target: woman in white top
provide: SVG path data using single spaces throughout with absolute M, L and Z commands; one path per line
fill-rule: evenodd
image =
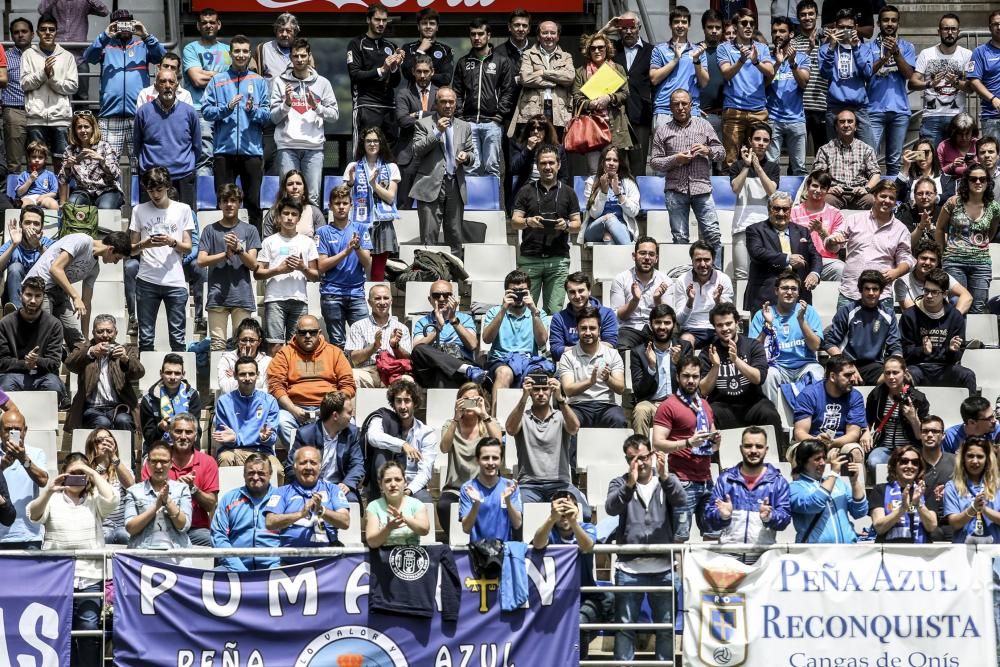
M 401 175 L 392 155 L 388 141 L 380 128 L 371 127 L 363 130 L 361 134 L 362 140 L 356 148 L 355 161 L 348 164 L 344 174 L 344 183 L 350 187 L 352 203 L 349 218 L 351 222 L 370 225 L 370 236 L 373 247 L 371 253 L 372 259 L 370 281 L 383 282 L 385 275 L 385 266 L 389 255 L 400 251 L 393 223 L 399 216 L 396 205 L 396 194 Z
M 265 353 L 263 345 L 264 336 L 262 327 L 258 321 L 251 317 L 243 320 L 239 325 L 235 333 L 236 349 L 224 352 L 220 357 L 217 370 L 217 377 L 219 388 L 219 395 L 238 390 L 238 381 L 235 375 L 235 363 L 240 357 L 247 356 L 254 358 L 258 367 L 257 389 L 267 391 L 267 370 L 272 358 Z
M 746 229 L 751 225 L 768 219 L 767 201 L 769 197 L 777 191 L 780 178 L 780 165 L 767 159 L 766 154 L 771 142 L 771 128 L 765 123 L 753 123 L 748 127 L 745 144 L 741 149 L 741 156 L 730 168 L 730 180 L 732 192 L 738 196 L 733 213 L 733 257 L 736 280 L 744 280 L 748 279 L 749 258 L 746 242 Z
M 597 243 L 623 245 L 631 245 L 638 234 L 637 216 L 640 204 L 638 187 L 630 172 L 629 162 L 615 145 L 609 145 L 601 153 L 596 174 L 587 179 L 584 190 L 585 210 L 584 222 L 579 237 L 582 243 Z
M 126 545 L 129 537 L 124 527 L 124 492 L 135 483 L 135 477 L 127 462 L 121 460 L 117 442 L 111 431 L 105 428 L 95 428 L 89 435 L 85 444 L 85 454 L 91 466 L 108 481 L 115 493 L 118 503 L 115 509 L 104 519 L 103 528 L 105 543 Z
M 64 460 L 61 474 L 51 477 L 39 496 L 27 506 L 28 520 L 45 526 L 42 550 L 69 550 L 102 549 L 105 545 L 102 521 L 118 507 L 119 498 L 105 478 L 89 466 L 85 455 L 75 451 Z M 103 563 L 99 560 L 80 558 L 75 561 L 75 592 L 97 593 L 103 592 L 104 576 Z M 73 630 L 98 630 L 101 611 L 101 597 L 74 598 Z M 71 660 L 73 665 L 81 667 L 99 667 L 101 663 L 101 640 L 97 637 L 79 637 L 74 643 Z

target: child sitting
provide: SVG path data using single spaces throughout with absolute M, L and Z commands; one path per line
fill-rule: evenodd
M 52 171 L 45 168 L 49 157 L 49 149 L 44 142 L 36 140 L 31 142 L 27 147 L 28 161 L 28 169 L 19 175 L 16 182 L 16 198 L 20 200 L 22 208 L 29 205 L 37 205 L 50 210 L 58 210 L 59 206 L 57 198 L 58 192 L 58 179 Z

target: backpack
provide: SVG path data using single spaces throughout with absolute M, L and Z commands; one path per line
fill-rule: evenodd
M 396 279 L 396 286 L 400 291 L 404 291 L 407 282 L 431 282 L 438 280 L 460 281 L 468 279 L 468 274 L 465 270 L 462 261 L 449 253 L 419 249 L 414 252 L 414 260 L 410 267 L 401 273 Z
M 96 206 L 75 204 L 70 202 L 62 204 L 60 225 L 57 240 L 71 234 L 82 233 L 95 238 L 98 232 L 98 210 Z

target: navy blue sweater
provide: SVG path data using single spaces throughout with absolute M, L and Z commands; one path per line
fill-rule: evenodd
M 134 130 L 134 153 L 137 157 L 141 173 L 156 165 L 167 168 L 173 180 L 189 175 L 194 171 L 201 152 L 201 133 L 198 113 L 187 103 L 175 102 L 170 111 L 164 111 L 156 100 L 140 107 L 136 115 Z
M 878 308 L 866 308 L 859 304 L 844 305 L 839 309 L 831 324 L 824 333 L 823 340 L 827 348 L 839 347 L 844 354 L 859 363 L 881 362 L 889 355 L 902 355 L 902 349 L 899 330 L 894 316 Z

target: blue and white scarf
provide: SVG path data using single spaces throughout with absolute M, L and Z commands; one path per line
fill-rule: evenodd
M 911 542 L 921 544 L 928 541 L 922 525 L 916 512 L 911 512 L 909 508 L 904 508 L 904 513 L 898 522 L 884 535 L 884 542 Z M 897 506 L 902 503 L 902 494 L 899 482 L 894 482 L 886 484 L 883 502 L 883 508 L 887 514 L 892 513 Z M 911 507 L 918 507 L 923 501 L 923 497 L 911 501 Z
M 366 158 L 356 162 L 354 173 L 354 181 L 352 187 L 352 205 L 350 213 L 350 220 L 359 224 L 368 225 L 381 221 L 389 221 L 400 218 L 395 203 L 386 203 L 374 193 L 370 185 L 370 173 Z M 380 158 L 375 164 L 376 181 L 386 187 L 390 182 L 390 169 Z
M 711 429 L 708 418 L 703 406 L 703 400 L 697 391 L 692 395 L 688 395 L 679 387 L 676 394 L 680 401 L 690 408 L 694 412 L 696 419 L 695 433 L 702 433 L 707 432 Z M 701 445 L 692 449 L 693 454 L 701 456 L 712 456 L 713 452 L 712 441 L 709 439 L 704 441 Z

